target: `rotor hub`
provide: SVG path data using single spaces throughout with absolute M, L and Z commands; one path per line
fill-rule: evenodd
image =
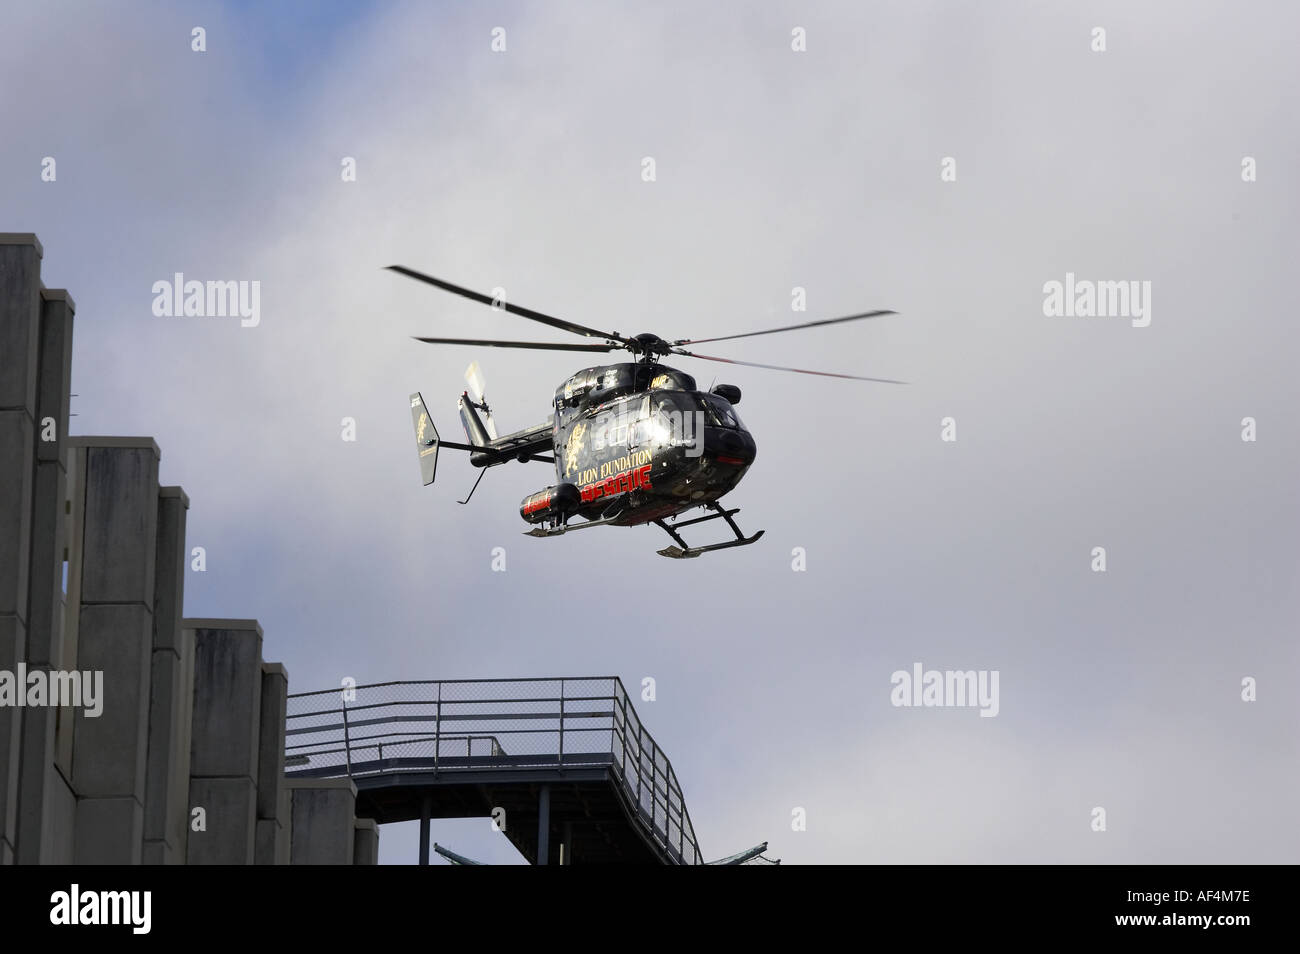
M 650 333 L 641 333 L 632 339 L 636 344 L 636 353 L 647 358 L 666 355 L 672 352 L 670 344 L 657 335 Z

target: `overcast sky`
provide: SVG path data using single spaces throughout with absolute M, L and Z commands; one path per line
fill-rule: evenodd
M 653 676 L 658 697 L 637 710 L 673 762 L 705 857 L 717 858 L 766 840 L 784 862 L 1294 862 L 1299 860 L 1297 466 L 1294 283 L 1300 137 L 1292 3 L 767 3 L 185 4 L 6 2 L 0 34 L 0 231 L 35 231 L 44 245 L 43 279 L 76 299 L 74 433 L 155 436 L 164 480 L 189 492 L 189 545 L 207 548 L 207 572 L 186 574 L 186 616 L 258 618 L 295 691 L 401 678 L 619 675 L 632 691 Z M 880 307 L 900 314 L 870 322 L 713 345 L 733 358 L 908 380 L 905 388 L 681 361 L 700 381 L 738 384 L 758 461 L 728 501 L 759 544 L 687 561 L 662 560 L 657 529 L 598 529 L 550 541 L 524 538 L 518 500 L 554 480 L 542 464 L 494 469 L 465 508 L 475 470 L 448 451 L 432 488 L 421 487 L 405 398 L 421 389 L 445 438 L 459 437 L 454 405 L 468 361 L 479 358 L 502 431 L 543 421 L 556 383 L 584 364 L 582 355 L 432 348 L 408 336 L 561 337 L 380 270 L 397 262 L 585 324 L 673 338 L 714 336 Z M 187 278 L 261 282 L 261 323 L 153 316 L 154 281 Z M 1000 711 L 891 706 L 891 673 L 924 668 L 999 671 Z M 1151 282 L 1149 320 L 1044 316 L 1044 283 L 1077 280 Z M 434 824 L 434 840 L 487 862 L 518 862 L 513 847 L 478 820 Z M 384 862 L 415 860 L 413 825 L 383 829 Z M 794 287 L 807 289 L 807 313 L 791 312 Z M 492 548 L 506 548 L 507 572 L 492 572 Z M 190 49 L 193 27 L 206 29 L 206 53 Z M 341 440 L 342 418 L 356 419 L 356 442 Z M 1093 547 L 1106 547 L 1106 572 L 1093 572 Z

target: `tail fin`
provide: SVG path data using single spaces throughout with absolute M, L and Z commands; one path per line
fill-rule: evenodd
M 474 405 L 465 391 L 458 400 L 457 405 L 459 414 L 468 440 L 473 446 L 485 446 L 492 440 L 478 415 Z
M 425 486 L 434 482 L 435 477 L 439 440 L 439 436 L 420 393 L 416 392 L 409 397 L 413 424 L 415 429 L 422 481 Z

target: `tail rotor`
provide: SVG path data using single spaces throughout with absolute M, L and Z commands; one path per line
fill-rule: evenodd
M 467 368 L 464 375 L 475 407 L 483 412 L 482 420 L 490 439 L 496 440 L 498 436 L 494 421 L 490 409 L 485 400 L 485 384 L 481 369 L 476 359 Z

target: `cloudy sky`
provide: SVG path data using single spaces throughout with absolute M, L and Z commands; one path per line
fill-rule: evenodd
M 0 42 L 0 231 L 35 231 L 44 245 L 43 280 L 76 298 L 74 432 L 155 436 L 164 480 L 189 492 L 189 543 L 207 548 L 207 572 L 186 575 L 186 615 L 258 618 L 295 691 L 400 678 L 619 675 L 630 688 L 653 676 L 658 697 L 637 710 L 674 762 L 706 858 L 767 842 L 785 862 L 1297 862 L 1294 808 L 1300 772 L 1295 366 L 1300 339 L 1293 313 L 1300 137 L 1294 5 L 1278 2 L 1029 4 L 1000 2 L 307 4 L 6 3 Z M 503 431 L 542 421 L 555 385 L 583 363 L 581 355 L 429 348 L 408 336 L 560 337 L 380 270 L 398 262 L 589 325 L 675 338 L 713 336 L 880 307 L 900 313 L 878 321 L 713 346 L 737 358 L 908 380 L 906 388 L 732 368 L 759 459 L 729 501 L 761 543 L 688 562 L 660 559 L 658 530 L 612 528 L 547 541 L 521 537 L 518 500 L 554 478 L 544 465 L 494 469 L 467 508 L 458 505 L 477 473 L 449 452 L 432 488 L 420 485 L 405 398 L 421 389 L 444 436 L 454 439 L 462 370 L 477 356 Z M 154 317 L 151 287 L 174 275 L 261 282 L 261 321 Z M 891 705 L 891 673 L 923 668 L 999 671 L 999 713 Z M 1149 320 L 1044 316 L 1045 283 L 1076 280 L 1150 282 Z M 434 839 L 484 861 L 518 862 L 514 848 L 477 819 L 435 824 Z M 383 830 L 383 861 L 414 861 L 414 825 Z M 707 385 L 720 367 L 683 359 Z M 792 288 L 807 289 L 807 313 L 791 312 Z M 492 572 L 492 548 L 505 547 L 508 571 Z M 191 50 L 192 28 L 205 28 L 206 52 Z

